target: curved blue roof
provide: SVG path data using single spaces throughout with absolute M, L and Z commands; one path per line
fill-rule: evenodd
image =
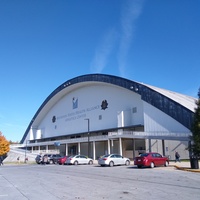
M 148 103 L 170 116 L 176 120 L 189 129 L 190 129 L 194 113 L 195 102 L 194 98 L 183 95 L 173 92 L 168 91 L 166 90 L 141 83 L 133 81 L 123 78 L 111 75 L 103 74 L 88 74 L 86 75 L 79 76 L 65 82 L 55 89 L 45 100 L 39 108 L 29 124 L 22 139 L 20 143 L 24 142 L 27 136 L 32 125 L 38 116 L 42 111 L 47 104 L 60 92 L 65 89 L 79 83 L 90 82 L 101 82 L 116 85 L 122 87 L 139 94 L 142 100 Z

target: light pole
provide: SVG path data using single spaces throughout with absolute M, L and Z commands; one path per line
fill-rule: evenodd
M 89 139 L 90 135 L 90 119 L 88 118 L 84 119 L 88 121 L 88 158 L 90 155 L 90 139 L 89 141 L 90 137 Z
M 27 160 L 26 156 L 27 148 L 27 139 L 26 141 L 25 154 L 25 159 L 24 161 L 26 164 Z

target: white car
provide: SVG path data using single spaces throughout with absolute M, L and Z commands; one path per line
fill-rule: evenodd
M 103 166 L 107 165 L 111 167 L 115 165 L 126 165 L 126 166 L 130 165 L 130 159 L 117 154 L 107 154 L 109 155 L 105 155 L 99 158 L 98 160 L 98 164 L 102 166 Z
M 72 164 L 76 165 L 81 164 L 91 164 L 89 165 L 93 164 L 93 160 L 92 159 L 87 157 L 88 156 L 80 155 L 74 155 L 76 156 L 72 156 L 68 157 L 65 163 L 68 164 Z

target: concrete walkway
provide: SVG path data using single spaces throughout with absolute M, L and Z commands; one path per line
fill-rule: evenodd
M 36 157 L 36 154 L 29 153 L 28 151 L 26 152 L 23 150 L 18 150 L 10 149 L 10 150 L 7 155 L 7 156 L 4 160 L 3 162 L 6 163 L 18 162 L 17 159 L 19 156 L 20 162 L 24 162 L 25 160 L 25 156 L 27 157 L 29 162 L 34 162 Z

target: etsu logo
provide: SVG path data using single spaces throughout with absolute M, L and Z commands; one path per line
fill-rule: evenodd
M 108 108 L 108 104 L 107 100 L 103 100 L 101 105 L 101 109 L 104 110 Z
M 73 109 L 79 108 L 78 107 L 78 98 L 73 97 L 72 102 Z

